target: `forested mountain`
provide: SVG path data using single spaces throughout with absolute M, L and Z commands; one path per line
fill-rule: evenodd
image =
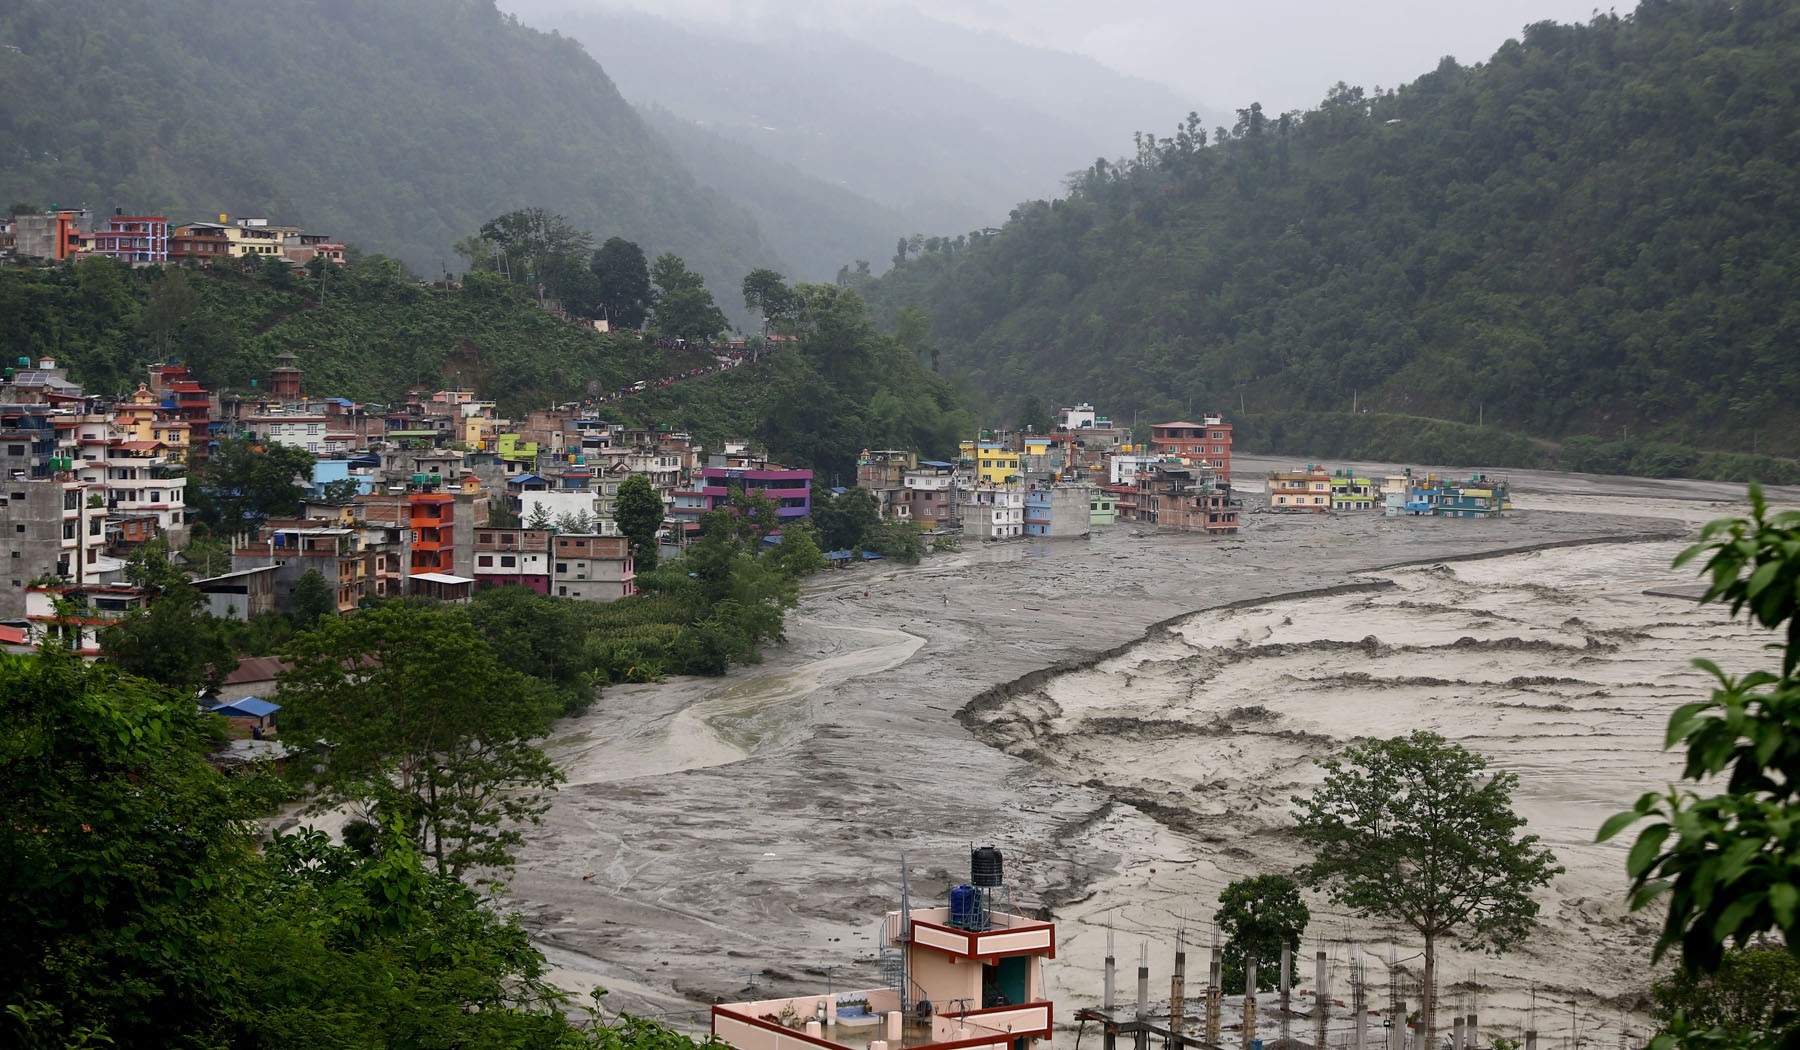
M 221 0 L 27 0 L 0 7 L 0 183 L 14 201 L 169 214 L 176 221 L 245 214 L 266 215 L 400 258 L 422 275 L 460 267 L 450 247 L 493 216 L 528 205 L 549 208 L 604 238 L 616 234 L 638 242 L 652 254 L 673 250 L 719 287 L 731 287 L 749 268 L 776 263 L 750 216 L 701 189 L 618 93 L 601 68 L 573 41 L 524 27 L 485 0 L 290 0 L 280 3 Z
M 905 306 L 927 309 L 944 368 L 1010 405 L 1023 394 L 1090 399 L 1123 416 L 1197 411 L 1357 410 L 1438 417 L 1534 434 L 1657 437 L 1693 445 L 1800 454 L 1791 406 L 1800 401 L 1800 77 L 1800 6 L 1768 0 L 1647 0 L 1631 16 L 1600 15 L 1586 26 L 1536 24 L 1474 68 L 1447 61 L 1405 87 L 1375 95 L 1341 85 L 1315 110 L 1281 115 L 1241 109 L 1231 130 L 1185 125 L 1170 137 L 1141 136 L 1136 156 L 1119 165 L 1094 164 L 1061 200 L 1024 203 L 996 236 L 916 241 L 901 266 L 864 290 L 888 318 Z
M 570 0 L 502 0 L 537 24 L 553 27 L 582 41 L 634 103 L 656 106 L 703 126 L 740 148 L 748 148 L 903 214 L 905 231 L 958 232 L 990 226 L 1021 199 L 1058 191 L 1068 173 L 1130 148 L 1129 128 L 1179 118 L 1193 108 L 1159 86 L 1122 77 L 1086 58 L 1043 51 L 893 11 L 863 25 L 867 37 L 783 21 L 780 4 L 761 10 L 761 21 L 686 24 L 625 10 L 574 10 Z

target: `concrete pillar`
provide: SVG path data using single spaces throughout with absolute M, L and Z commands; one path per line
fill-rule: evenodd
M 1115 1003 L 1115 972 L 1116 968 L 1115 959 L 1110 946 L 1111 935 L 1109 930 L 1109 949 L 1104 961 L 1103 988 L 1103 1008 L 1107 1013 L 1110 1020 Z
M 1137 978 L 1138 987 L 1137 994 L 1137 1019 L 1145 1021 L 1148 1017 L 1149 972 L 1147 964 L 1147 945 L 1142 948 Z
M 1326 1050 L 1326 1042 L 1331 1001 L 1328 980 L 1328 958 L 1325 950 L 1320 950 L 1315 953 L 1315 1045 L 1318 1050 Z
M 822 1038 L 823 1025 L 818 1021 L 814 1020 L 806 1021 L 805 1028 L 805 1033 L 809 1038 L 817 1040 Z
M 901 1041 L 903 1036 L 903 1019 L 900 1011 L 895 1010 L 887 1012 L 886 1019 L 886 1036 L 889 1041 L 897 1043 Z
M 1281 1016 L 1281 1037 L 1284 1042 L 1291 1040 L 1291 992 L 1293 968 L 1292 961 L 1292 951 L 1290 945 L 1283 943 L 1279 959 L 1279 974 L 1278 979 L 1279 1005 Z
M 1222 1028 L 1221 1008 L 1222 1004 L 1222 947 L 1219 943 L 1218 930 L 1214 929 L 1214 943 L 1211 949 L 1206 996 L 1205 1043 L 1218 1047 Z
M 1185 952 L 1178 949 L 1175 954 L 1174 971 L 1171 981 L 1170 1016 L 1169 1025 L 1173 1043 L 1178 1047 L 1184 1026 L 1185 1014 Z
M 1465 1018 L 1459 1015 L 1452 1018 L 1452 1050 L 1465 1050 Z
M 1257 961 L 1254 956 L 1246 955 L 1245 962 L 1245 995 L 1243 1007 L 1243 1050 L 1251 1050 L 1252 1043 L 1256 1038 L 1256 1026 L 1257 1004 L 1256 998 L 1257 978 Z
M 889 1043 L 884 1040 L 875 1040 L 870 1042 L 869 1046 L 869 1050 L 889 1050 Z
M 1535 1029 L 1525 1030 L 1524 1037 L 1524 1050 L 1537 1050 L 1538 1037 L 1538 1033 Z
M 835 996 L 830 996 L 825 999 L 825 1019 L 827 1023 L 835 1024 L 836 1020 L 837 1004 Z
M 1481 1046 L 1478 1034 L 1478 1015 L 1472 1011 L 1468 1015 L 1465 1033 L 1465 1045 L 1472 1050 L 1480 1050 Z

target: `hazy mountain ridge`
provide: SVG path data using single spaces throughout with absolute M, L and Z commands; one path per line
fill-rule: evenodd
M 789 276 L 798 281 L 820 282 L 832 280 L 840 268 L 857 260 L 881 262 L 890 256 L 896 237 L 910 229 L 898 212 L 728 140 L 705 127 L 652 105 L 639 109 L 645 120 L 666 142 L 702 186 L 725 197 L 751 214 L 776 254 L 789 264 Z
M 1070 171 L 1129 150 L 1131 127 L 1177 121 L 1189 110 L 1162 87 L 1122 77 L 1085 58 L 1044 51 L 911 16 L 866 24 L 856 34 L 776 23 L 713 25 L 677 23 L 630 10 L 567 10 L 566 0 L 513 1 L 534 24 L 552 26 L 581 40 L 606 67 L 627 97 L 699 123 L 720 136 L 899 212 L 913 231 L 957 233 L 992 225 L 1020 200 L 1056 191 Z M 1009 93 L 992 90 L 1005 70 L 1035 63 Z M 988 63 L 959 63 L 958 56 L 986 52 Z M 929 37 L 935 47 L 905 45 Z
M 558 210 L 602 239 L 615 233 L 640 242 L 648 253 L 673 250 L 725 291 L 752 268 L 777 262 L 749 215 L 701 190 L 576 42 L 522 26 L 485 0 L 299 0 L 280 5 L 212 0 L 66 0 L 18 6 L 0 17 L 0 40 L 18 49 L 0 52 L 0 86 L 10 101 L 0 119 L 0 176 L 16 199 L 169 213 L 176 221 L 228 214 L 268 214 L 401 259 L 423 274 L 459 267 L 451 245 L 497 214 L 526 205 Z
M 933 244 L 865 291 L 890 318 L 903 305 L 927 309 L 944 366 L 989 396 L 1081 396 L 1110 407 L 1176 415 L 1206 407 L 1251 411 L 1356 409 L 1426 415 L 1550 436 L 1653 437 L 1696 445 L 1800 454 L 1800 435 L 1783 421 L 1800 392 L 1800 177 L 1800 118 L 1792 69 L 1800 67 L 1800 8 L 1751 0 L 1651 0 L 1630 17 L 1598 16 L 1589 26 L 1536 25 L 1473 69 L 1447 62 L 1402 89 L 1371 98 L 1346 87 L 1294 120 L 1247 109 L 1222 144 L 1198 126 L 1146 143 L 1130 164 L 1093 166 L 1063 199 L 1020 206 L 998 236 Z

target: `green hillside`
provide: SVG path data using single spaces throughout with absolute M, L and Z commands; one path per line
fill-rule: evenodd
M 884 317 L 910 306 L 929 311 L 944 370 L 1011 407 L 1024 394 L 1093 400 L 1121 418 L 1194 412 L 1359 411 L 1433 417 L 1534 435 L 1643 439 L 1788 455 L 1800 453 L 1791 407 L 1800 399 L 1800 104 L 1800 6 L 1765 0 L 1648 0 L 1631 17 L 1597 16 L 1589 26 L 1533 25 L 1480 66 L 1443 65 L 1403 88 L 1374 94 L 1342 85 L 1315 111 L 1278 115 L 1245 108 L 1232 129 L 1181 128 L 1171 137 L 1143 136 L 1135 158 L 1087 170 L 1066 199 L 1022 204 L 997 235 L 917 242 L 897 270 L 864 288 Z
M 0 5 L 0 180 L 12 202 L 168 213 L 175 221 L 244 214 L 273 216 L 403 260 L 421 275 L 462 268 L 450 247 L 496 215 L 531 205 L 561 213 L 602 240 L 616 234 L 640 243 L 652 254 L 673 250 L 719 287 L 729 287 L 749 269 L 775 262 L 750 217 L 700 188 L 618 93 L 601 68 L 574 41 L 524 27 L 485 0 L 62 0 Z

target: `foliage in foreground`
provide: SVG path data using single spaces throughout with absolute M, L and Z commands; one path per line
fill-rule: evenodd
M 1687 747 L 1682 779 L 1688 786 L 1643 794 L 1632 808 L 1609 819 L 1598 834 L 1603 842 L 1644 821 L 1627 859 L 1634 910 L 1662 904 L 1668 908 L 1655 956 L 1677 949 L 1683 969 L 1691 974 L 1724 973 L 1729 945 L 1746 946 L 1768 931 L 1779 931 L 1790 954 L 1800 950 L 1800 676 L 1800 511 L 1771 512 L 1760 488 L 1750 486 L 1751 516 L 1711 522 L 1674 563 L 1679 567 L 1704 557 L 1705 602 L 1722 602 L 1765 629 L 1781 632 L 1779 668 L 1732 675 L 1706 659 L 1694 662 L 1718 682 L 1708 699 L 1683 705 L 1670 716 L 1666 745 Z M 1771 1029 L 1734 1034 L 1719 1028 L 1705 1029 L 1697 1014 L 1671 1017 L 1666 1045 L 1773 1045 L 1800 1046 L 1800 1031 L 1792 1014 L 1771 1017 Z M 1702 795 L 1699 785 L 1723 786 L 1722 793 Z
M 408 1047 L 628 1048 L 686 1050 L 693 1042 L 650 1023 L 623 1016 L 571 1025 L 562 1014 L 562 995 L 545 981 L 546 965 L 517 922 L 454 877 L 436 873 L 414 846 L 405 821 L 390 809 L 360 850 L 332 843 L 316 830 L 276 836 L 259 850 L 251 821 L 280 796 L 275 780 L 254 773 L 222 774 L 203 757 L 215 742 L 215 719 L 198 714 L 191 699 L 55 650 L 29 655 L 0 654 L 0 935 L 0 1044 L 25 1047 L 214 1048 Z

